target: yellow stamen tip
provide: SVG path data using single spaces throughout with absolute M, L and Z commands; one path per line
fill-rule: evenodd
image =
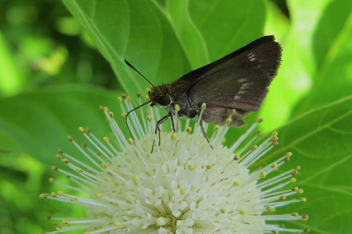
M 153 119 L 151 115 L 147 115 L 146 119 L 147 117 L 147 121 L 152 122 Z
M 39 197 L 42 199 L 43 199 L 47 198 L 48 194 L 47 193 L 43 193 L 42 195 L 41 193 Z
M 220 128 L 220 126 L 219 125 L 215 125 L 214 128 L 214 132 L 217 132 Z
M 188 169 L 191 171 L 195 170 L 196 166 L 192 164 L 188 166 Z
M 266 177 L 266 173 L 264 171 L 260 173 L 260 178 L 265 178 Z
M 139 180 L 138 176 L 134 176 L 133 179 L 135 185 L 137 185 L 137 184 Z
M 303 215 L 302 218 L 303 221 L 307 221 L 308 219 L 308 215 Z
M 109 143 L 109 138 L 107 137 L 103 137 L 103 141 L 107 143 Z
M 171 134 L 171 139 L 174 140 L 177 138 L 176 134 L 174 133 Z
M 263 118 L 260 118 L 256 119 L 256 122 L 259 123 L 263 122 Z
M 180 111 L 180 108 L 178 104 L 177 103 L 174 107 L 174 109 L 176 112 Z

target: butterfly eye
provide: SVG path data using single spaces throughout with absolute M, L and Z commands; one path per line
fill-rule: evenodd
M 168 106 L 171 102 L 171 100 L 169 96 L 165 95 L 163 96 L 162 96 L 158 99 L 158 103 L 162 106 Z

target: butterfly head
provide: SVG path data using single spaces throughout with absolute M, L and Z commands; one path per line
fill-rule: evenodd
M 153 90 L 149 91 L 149 97 L 151 102 L 151 106 L 153 106 L 166 107 L 170 105 L 172 101 L 170 94 L 170 93 L 168 90 L 167 85 L 162 85 L 158 86 L 152 87 L 152 89 Z

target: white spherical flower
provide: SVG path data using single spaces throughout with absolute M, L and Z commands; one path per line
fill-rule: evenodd
M 162 132 L 158 135 L 153 134 L 156 125 L 154 115 L 159 116 L 158 110 L 149 109 L 151 115 L 138 117 L 134 111 L 131 115 L 131 132 L 135 140 L 126 139 L 113 117 L 106 108 L 101 108 L 108 119 L 115 137 L 113 141 L 106 137 L 100 142 L 89 130 L 79 129 L 99 153 L 99 156 L 86 146 L 81 147 L 69 136 L 69 140 L 92 162 L 89 166 L 62 151 L 57 157 L 75 172 L 71 173 L 53 166 L 54 170 L 64 173 L 77 183 L 77 187 L 65 187 L 87 194 L 87 197 L 80 197 L 62 192 L 41 195 L 41 197 L 80 205 L 86 208 L 86 218 L 81 219 L 63 218 L 50 218 L 63 220 L 61 226 L 51 233 L 60 233 L 82 229 L 88 234 L 107 233 L 111 234 L 134 233 L 182 234 L 201 233 L 239 233 L 246 234 L 287 232 L 298 233 L 310 231 L 283 228 L 277 223 L 271 224 L 270 221 L 299 220 L 307 220 L 307 215 L 299 215 L 295 213 L 278 215 L 273 212 L 275 208 L 297 202 L 305 202 L 305 198 L 287 201 L 286 197 L 303 192 L 299 188 L 282 189 L 296 180 L 291 177 L 297 174 L 298 167 L 266 180 L 266 176 L 287 161 L 292 154 L 288 153 L 266 167 L 250 172 L 248 168 L 277 144 L 277 132 L 273 133 L 270 137 L 258 146 L 251 144 L 262 132 L 257 133 L 248 141 L 250 135 L 261 120 L 257 120 L 229 149 L 220 143 L 228 130 L 227 126 L 216 126 L 209 142 L 204 138 L 199 121 L 195 122 L 193 134 L 188 119 L 185 127 L 177 119 L 174 127 L 178 130 L 174 133 Z M 122 106 L 124 111 L 133 109 L 131 104 L 126 100 Z M 204 124 L 205 131 L 210 126 Z M 51 179 L 51 183 L 58 183 Z M 121 104 L 123 99 L 118 99 Z

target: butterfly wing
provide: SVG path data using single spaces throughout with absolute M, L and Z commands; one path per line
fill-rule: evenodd
M 271 77 L 266 73 L 259 69 L 255 68 L 231 67 L 230 68 L 224 69 L 205 77 L 199 82 L 196 83 L 190 88 L 189 99 L 192 104 L 199 105 L 206 103 L 208 107 L 213 106 L 224 107 L 232 109 L 240 109 L 245 112 L 258 111 L 258 110 L 268 91 L 267 87 L 270 85 Z
M 259 39 L 211 64 L 191 72 L 199 76 L 196 78 L 192 77 L 193 83 L 187 89 L 189 99 L 192 104 L 202 104 L 203 102 L 209 105 L 240 109 L 244 112 L 257 111 L 259 108 L 268 91 L 267 87 L 269 86 L 273 78 L 276 74 L 281 60 L 281 46 L 275 41 L 273 36 L 267 36 Z M 188 73 L 180 79 L 187 79 Z
M 186 74 L 171 84 L 179 84 L 186 85 L 186 84 L 190 85 L 195 83 L 212 74 L 224 69 L 235 66 L 244 67 L 248 66 L 248 60 L 253 63 L 250 65 L 258 65 L 258 55 L 262 55 L 267 56 L 266 58 L 260 57 L 260 63 L 262 63 L 262 68 L 270 72 L 269 76 L 274 77 L 275 75 L 281 59 L 281 49 L 280 45 L 276 42 L 274 36 L 264 36 L 239 49 L 224 57 L 214 62 L 202 67 L 192 71 Z M 278 63 L 276 62 L 278 59 Z

